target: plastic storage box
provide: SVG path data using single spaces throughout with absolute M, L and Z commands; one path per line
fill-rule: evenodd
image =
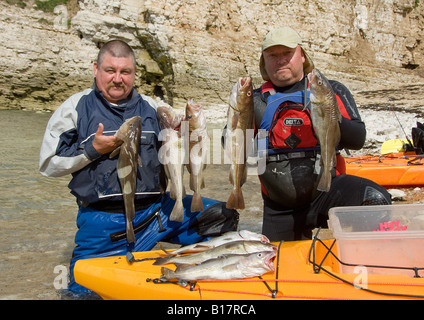
M 424 277 L 424 205 L 399 205 L 343 207 L 330 208 L 328 224 L 337 242 L 338 257 L 342 262 L 359 266 L 366 266 L 367 274 L 402 274 L 410 276 L 419 276 Z M 339 265 L 342 273 L 357 273 L 354 266 Z M 379 268 L 371 266 L 383 266 L 392 268 Z M 410 268 L 423 268 L 423 270 L 414 269 Z

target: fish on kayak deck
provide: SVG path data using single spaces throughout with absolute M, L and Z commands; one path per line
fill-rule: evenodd
M 218 258 L 208 260 L 202 263 L 195 265 L 181 265 L 177 267 L 175 271 L 165 267 L 160 268 L 162 275 L 160 279 L 163 281 L 175 279 L 182 281 L 188 281 L 212 279 L 240 279 L 261 276 L 266 273 L 275 271 L 273 259 L 277 256 L 275 251 L 266 251 L 240 255 L 225 255 Z
M 198 264 L 210 259 L 214 259 L 227 254 L 247 254 L 256 252 L 267 251 L 276 251 L 278 247 L 274 245 L 267 242 L 255 241 L 247 240 L 249 241 L 242 240 L 225 243 L 216 247 L 208 249 L 208 250 L 192 254 L 184 255 L 170 256 L 157 258 L 153 264 L 156 265 L 173 264 L 177 265 L 184 264 Z
M 269 239 L 264 235 L 246 230 L 241 230 L 239 231 L 230 231 L 220 236 L 211 238 L 211 239 L 206 241 L 193 244 L 182 247 L 173 251 L 167 251 L 163 248 L 161 248 L 166 254 L 171 255 L 177 255 L 189 253 L 201 252 L 218 246 L 227 243 L 234 241 L 239 241 L 241 240 L 248 241 L 248 240 L 265 242 L 270 243 Z

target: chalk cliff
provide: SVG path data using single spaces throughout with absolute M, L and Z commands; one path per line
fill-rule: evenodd
M 92 63 L 101 44 L 112 38 L 127 40 L 136 51 L 138 67 L 136 86 L 140 92 L 160 97 L 177 106 L 182 106 L 189 96 L 210 108 L 217 104 L 225 104 L 232 86 L 238 77 L 251 75 L 257 87 L 261 82 L 258 67 L 261 41 L 268 31 L 277 26 L 289 25 L 298 31 L 304 40 L 304 46 L 319 68 L 331 78 L 342 80 L 354 93 L 373 89 L 396 88 L 409 84 L 423 84 L 424 46 L 424 4 L 419 0 L 343 0 L 339 1 L 279 0 L 215 0 L 205 1 L 183 0 L 69 0 L 66 6 L 57 6 L 53 12 L 44 12 L 36 8 L 32 1 L 24 1 L 27 5 L 23 8 L 0 0 L 0 24 L 2 53 L 0 57 L 0 108 L 43 109 L 56 109 L 68 96 L 92 85 Z M 358 94 L 358 99 L 366 99 L 365 95 Z

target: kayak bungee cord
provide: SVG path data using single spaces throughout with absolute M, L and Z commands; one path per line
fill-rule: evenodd
M 244 295 L 260 296 L 275 299 L 293 298 L 304 299 L 344 299 L 343 297 L 337 296 L 333 297 L 316 295 L 308 290 L 304 290 L 302 294 L 296 294 L 284 293 L 284 287 L 279 289 L 279 282 L 283 282 L 289 284 L 309 285 L 314 286 L 324 284 L 333 284 L 337 285 L 346 284 L 352 287 L 372 294 L 392 297 L 415 298 L 424 299 L 424 295 L 416 294 L 406 294 L 391 292 L 385 292 L 378 290 L 366 288 L 341 277 L 342 276 L 327 269 L 324 265 L 325 261 L 331 254 L 339 263 L 350 266 L 356 266 L 356 264 L 349 264 L 342 261 L 332 252 L 337 240 L 328 243 L 328 247 L 323 241 L 318 238 L 319 228 L 312 240 L 307 261 L 311 264 L 314 273 L 318 274 L 322 271 L 330 277 L 328 280 L 292 279 L 280 279 L 280 260 L 281 248 L 283 241 L 279 242 L 277 257 L 275 261 L 275 278 L 268 279 L 261 276 L 247 279 L 214 279 L 190 281 L 164 280 L 159 278 L 153 279 L 146 279 L 146 282 L 151 282 L 155 284 L 177 284 L 182 288 L 194 292 L 198 292 L 200 300 L 202 297 L 202 292 L 210 292 L 230 294 L 235 296 Z M 254 292 L 244 289 L 238 290 L 234 290 L 223 288 L 208 287 L 207 284 L 220 283 L 232 283 L 253 283 L 262 282 L 266 287 L 269 292 L 261 291 Z M 423 283 L 399 283 L 379 282 L 373 281 L 366 284 L 373 285 L 416 287 L 424 287 Z M 367 267 L 392 268 L 413 270 L 415 275 L 419 277 L 418 271 L 424 268 L 379 266 L 364 266 Z M 324 255 L 321 261 L 316 261 L 316 250 L 317 242 L 321 243 L 326 251 L 322 251 L 321 255 Z M 275 282 L 275 289 L 272 288 L 272 282 Z
M 345 263 L 338 258 L 331 250 L 336 242 L 335 239 L 330 247 L 330 248 L 323 242 L 317 237 L 319 232 L 321 228 L 319 228 L 313 239 L 309 253 L 309 257 L 308 260 L 313 266 L 315 273 L 319 273 L 321 270 L 338 280 L 342 281 L 344 283 L 352 286 L 357 289 L 364 290 L 364 291 L 380 295 L 399 297 L 417 298 L 424 299 L 424 295 L 415 295 L 385 292 L 365 288 L 347 280 L 333 273 L 326 269 L 322 266 L 324 261 L 328 256 L 330 254 L 340 263 L 344 265 L 351 266 L 358 266 L 358 264 L 353 264 Z M 323 245 L 328 251 L 319 265 L 315 264 L 315 244 L 317 241 Z M 399 269 L 403 269 L 414 270 L 415 274 L 414 278 L 421 278 L 418 274 L 418 270 L 424 270 L 424 268 L 410 267 L 403 267 L 383 266 L 365 265 L 361 264 L 361 266 L 373 268 L 382 268 Z M 311 255 L 313 251 L 313 256 L 311 261 Z M 409 284 L 410 286 L 414 286 L 413 284 Z M 316 265 L 318 267 L 316 270 Z

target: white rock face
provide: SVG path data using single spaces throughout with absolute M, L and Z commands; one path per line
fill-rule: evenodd
M 304 47 L 314 59 L 317 67 L 331 78 L 341 80 L 353 93 L 422 82 L 423 49 L 424 5 L 414 0 L 307 1 L 257 0 L 214 1 L 170 0 L 141 1 L 137 0 L 72 0 L 67 8 L 58 8 L 52 13 L 45 13 L 28 5 L 25 9 L 0 1 L 0 22 L 2 54 L 0 58 L 0 106 L 4 108 L 55 109 L 70 95 L 92 85 L 92 63 L 101 44 L 114 37 L 126 40 L 136 50 L 138 66 L 136 86 L 141 93 L 158 96 L 178 107 L 182 107 L 189 96 L 210 109 L 225 107 L 231 87 L 238 77 L 251 75 L 256 86 L 262 84 L 258 68 L 261 42 L 268 31 L 277 26 L 289 25 L 300 33 L 304 41 Z M 366 104 L 367 99 L 359 100 Z

